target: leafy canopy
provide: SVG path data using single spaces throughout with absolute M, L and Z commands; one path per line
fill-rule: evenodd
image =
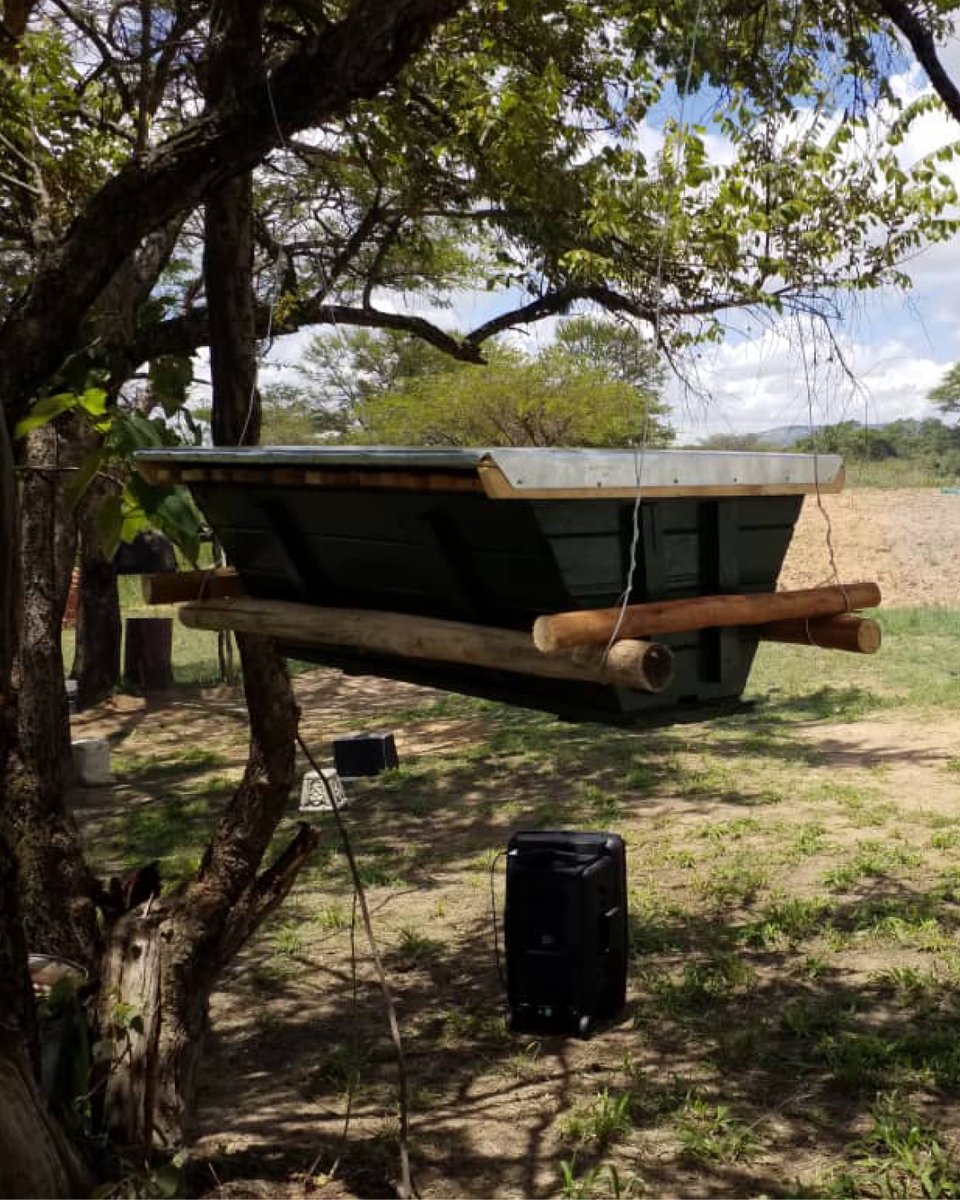
M 368 394 L 354 408 L 357 429 L 349 439 L 384 444 L 503 446 L 664 446 L 672 439 L 664 407 L 650 387 L 639 387 L 602 366 L 586 362 L 573 349 L 559 343 L 531 357 L 514 348 L 496 347 L 487 366 L 464 364 L 399 380 L 395 389 Z

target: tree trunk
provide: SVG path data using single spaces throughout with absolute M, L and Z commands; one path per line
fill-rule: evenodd
M 61 474 L 56 470 L 58 435 L 52 425 L 30 434 L 25 451 L 20 503 L 18 618 L 19 638 L 13 676 L 16 696 L 14 735 L 7 764 L 7 794 L 19 867 L 22 911 L 29 949 L 71 958 L 89 967 L 96 958 L 100 942 L 94 903 L 96 884 L 85 863 L 76 826 L 63 805 L 64 772 L 63 747 L 69 744 L 69 720 L 61 650 L 60 631 L 66 594 L 65 567 L 57 526 L 62 520 Z
M 126 632 L 124 662 L 124 683 L 148 696 L 168 690 L 173 686 L 172 661 L 172 639 L 173 619 L 169 617 L 128 617 L 126 621 Z
M 114 927 L 101 990 L 101 1024 L 114 1030 L 115 1052 L 106 1090 L 106 1117 L 113 1134 L 137 1146 L 180 1143 L 188 1126 L 211 991 L 222 969 L 269 912 L 283 899 L 315 842 L 316 832 L 305 826 L 272 867 L 257 876 L 260 863 L 281 818 L 293 784 L 297 711 L 288 677 L 272 640 L 250 636 L 238 639 L 251 732 L 247 766 L 239 788 L 215 830 L 195 879 L 175 901 L 150 913 L 131 913 Z M 230 183 L 209 199 L 205 224 L 205 282 L 214 336 L 211 345 L 214 440 L 219 444 L 255 443 L 260 423 L 252 281 L 252 178 L 248 175 Z M 262 71 L 258 5 L 237 6 L 226 1 L 212 5 L 211 23 L 210 103 L 216 103 L 229 93 L 234 78 L 250 79 Z M 136 1027 L 116 1028 L 116 1012 L 140 1014 Z
M 98 478 L 91 486 L 83 502 L 80 524 L 80 596 L 77 620 L 75 650 L 71 675 L 77 682 L 77 705 L 82 709 L 100 702 L 111 694 L 119 682 L 121 655 L 121 616 L 116 570 L 113 562 L 104 555 L 97 529 L 97 517 L 103 498 L 116 492 L 116 483 Z
M 130 912 L 113 927 L 100 992 L 100 1023 L 113 1038 L 114 1056 L 107 1084 L 105 1116 L 113 1136 L 132 1146 L 177 1145 L 188 1130 L 197 1069 L 208 1021 L 209 995 L 225 965 L 270 912 L 281 903 L 317 840 L 317 832 L 305 825 L 270 869 L 257 876 L 257 869 L 287 804 L 293 780 L 297 713 L 288 679 L 272 642 L 259 637 L 240 638 L 245 689 L 251 716 L 251 736 L 247 767 L 240 787 L 217 826 L 197 876 L 182 895 L 151 910 Z M 142 1018 L 131 1027 L 130 1014 Z
M 5 583 L 0 598 L 0 1099 L 0 1196 L 71 1196 L 89 1190 L 88 1180 L 52 1118 L 36 1083 L 39 1064 L 35 1008 L 27 965 L 27 946 L 20 909 L 20 880 L 12 845 L 7 765 L 18 744 L 16 696 L 12 668 L 16 640 L 16 606 L 12 600 L 17 589 L 19 504 L 14 483 L 13 460 L 7 428 L 0 422 L 0 528 L 0 565 Z
M 0 1030 L 0 1113 L 0 1146 L 4 1147 L 0 1160 L 0 1197 L 70 1197 L 87 1191 L 89 1185 L 84 1173 L 47 1108 L 36 1082 L 30 1057 L 21 1038 Z

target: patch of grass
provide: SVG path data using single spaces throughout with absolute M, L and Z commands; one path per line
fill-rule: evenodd
M 835 1173 L 826 1186 L 826 1194 L 833 1196 L 922 1196 L 929 1199 L 960 1196 L 960 1168 L 940 1132 L 930 1124 L 898 1092 L 880 1094 L 871 1107 L 871 1129 L 858 1143 L 850 1166 Z
M 560 1120 L 557 1133 L 564 1142 L 578 1146 L 605 1147 L 616 1139 L 625 1135 L 632 1129 L 632 1114 L 633 1096 L 630 1090 L 612 1093 L 605 1087 L 588 1101 L 578 1106 Z
M 582 1169 L 578 1168 L 577 1154 L 569 1160 L 561 1160 L 558 1167 L 560 1183 L 560 1195 L 566 1200 L 582 1200 L 608 1197 L 612 1200 L 618 1200 L 646 1196 L 648 1189 L 645 1179 L 634 1170 L 625 1175 L 612 1163 L 590 1165 Z
M 696 880 L 694 887 L 709 902 L 718 908 L 745 907 L 751 905 L 767 881 L 767 874 L 755 855 L 747 853 L 734 853 L 712 864 L 707 873 Z
M 930 846 L 934 849 L 946 850 L 955 848 L 960 842 L 960 827 L 954 827 L 950 828 L 943 828 L 934 833 L 930 839 Z
M 344 930 L 349 927 L 351 918 L 348 907 L 338 900 L 334 900 L 318 911 L 311 919 L 315 923 L 323 930 L 331 932 Z
M 279 955 L 294 957 L 301 955 L 303 951 L 303 940 L 296 926 L 290 925 L 284 925 L 276 930 L 272 939 L 274 952 Z
M 796 863 L 823 852 L 826 847 L 826 831 L 823 825 L 817 822 L 807 822 L 796 829 L 792 835 L 783 856 L 785 861 L 789 863 Z
M 885 842 L 875 841 L 860 841 L 852 858 L 827 872 L 823 878 L 824 885 L 838 891 L 848 890 L 861 880 L 867 878 L 881 878 L 889 875 L 899 868 L 917 865 L 920 860 L 919 854 L 904 844 L 890 840 Z
M 400 930 L 397 944 L 390 955 L 392 965 L 397 969 L 403 971 L 418 969 L 429 966 L 438 961 L 444 951 L 445 947 L 442 941 L 423 935 L 408 925 Z
M 620 818 L 623 812 L 623 807 L 621 798 L 596 785 L 588 784 L 581 788 L 576 801 L 577 806 L 589 823 L 605 825 Z
M 641 976 L 640 984 L 650 997 L 646 1013 L 653 1011 L 674 1017 L 709 1018 L 718 1007 L 725 1007 L 738 995 L 748 991 L 755 985 L 756 973 L 752 966 L 734 952 L 720 952 L 704 960 L 686 962 L 679 973 L 648 971 Z
M 708 1163 L 712 1162 L 731 1163 L 749 1159 L 758 1150 L 759 1142 L 754 1126 L 735 1117 L 727 1105 L 711 1103 L 700 1094 L 691 1093 L 675 1118 L 677 1135 L 683 1156 L 695 1162 Z
M 783 896 L 763 909 L 757 921 L 745 927 L 742 935 L 746 944 L 769 949 L 792 947 L 820 933 L 831 917 L 834 907 L 829 901 L 815 897 L 810 898 Z
M 287 963 L 282 963 L 275 960 L 268 960 L 251 965 L 244 973 L 242 977 L 242 983 L 251 991 L 257 994 L 275 994 L 282 990 L 290 978 L 292 967 Z
M 718 822 L 700 829 L 699 836 L 717 844 L 721 844 L 731 841 L 740 841 L 747 833 L 757 833 L 762 831 L 764 827 L 758 819 L 751 817 L 745 817 L 723 822 Z
M 465 1009 L 451 1009 L 444 1015 L 443 1022 L 444 1033 L 447 1040 L 464 1041 L 472 1043 L 506 1044 L 509 1039 L 505 1017 L 494 1012 L 485 1010 L 477 1012 Z
M 145 757 L 140 755 L 125 753 L 116 754 L 113 758 L 113 769 L 117 778 L 125 782 L 161 781 L 228 765 L 230 760 L 219 753 L 199 747 L 190 746 L 180 750 L 165 747 L 162 758 L 155 756 Z

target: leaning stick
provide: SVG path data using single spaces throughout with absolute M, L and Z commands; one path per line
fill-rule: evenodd
M 650 638 L 654 636 L 720 626 L 758 625 L 785 619 L 808 619 L 836 615 L 863 608 L 871 608 L 880 604 L 880 591 L 875 583 L 854 583 L 789 592 L 704 596 L 595 610 L 584 610 L 539 617 L 533 626 L 533 640 L 538 650 L 550 654 L 577 646 L 605 646 L 613 639 Z
M 779 621 L 758 627 L 758 632 L 761 640 L 818 647 L 862 654 L 874 654 L 881 646 L 881 628 L 876 620 L 845 614 L 836 616 L 809 620 L 797 619 Z
M 626 639 L 605 655 L 602 649 L 583 649 L 549 658 L 538 653 L 525 632 L 390 612 L 326 608 L 299 603 L 242 598 L 195 601 L 179 609 L 180 620 L 187 627 L 263 634 L 293 646 L 338 650 L 348 649 L 401 658 L 468 665 L 523 675 L 616 685 L 654 693 L 662 692 L 673 681 L 672 652 L 663 645 Z

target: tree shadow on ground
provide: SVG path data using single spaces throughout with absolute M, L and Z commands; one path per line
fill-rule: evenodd
M 490 926 L 481 920 L 406 971 L 393 964 L 413 1087 L 414 1167 L 427 1195 L 554 1194 L 559 1188 L 558 1163 L 573 1160 L 581 1177 L 610 1152 L 633 1164 L 652 1194 L 797 1194 L 797 1179 L 781 1176 L 784 1161 L 800 1171 L 815 1159 L 843 1161 L 863 1133 L 870 1106 L 877 1095 L 920 1089 L 931 1111 L 960 1097 L 960 993 L 957 976 L 892 971 L 871 979 L 846 968 L 812 967 L 804 939 L 774 948 L 756 942 L 750 914 L 679 915 L 660 939 L 661 951 L 634 954 L 628 1009 L 591 1041 L 552 1036 L 509 1036 L 501 1020 L 502 992 L 492 963 Z M 318 969 L 315 960 L 280 984 L 277 1024 L 255 1022 L 214 1040 L 204 1068 L 203 1128 L 224 1131 L 246 1147 L 237 1154 L 203 1151 L 220 1180 L 304 1173 L 315 1160 L 328 1172 L 334 1162 L 347 1193 L 364 1196 L 392 1194 L 396 1178 L 396 1072 L 378 991 L 364 962 L 355 1001 L 348 962 Z M 866 928 L 876 912 L 914 912 L 931 903 L 923 890 L 878 878 L 857 894 L 841 897 L 806 932 Z M 579 1144 L 563 1135 L 563 1118 L 605 1090 L 630 1095 L 628 1128 Z M 762 1154 L 725 1157 L 709 1131 L 699 1140 L 676 1141 L 692 1114 L 723 1104 L 754 1132 Z M 356 1087 L 352 1131 L 345 1141 L 339 1136 L 349 1080 Z M 956 929 L 958 907 L 951 903 L 950 926 Z

